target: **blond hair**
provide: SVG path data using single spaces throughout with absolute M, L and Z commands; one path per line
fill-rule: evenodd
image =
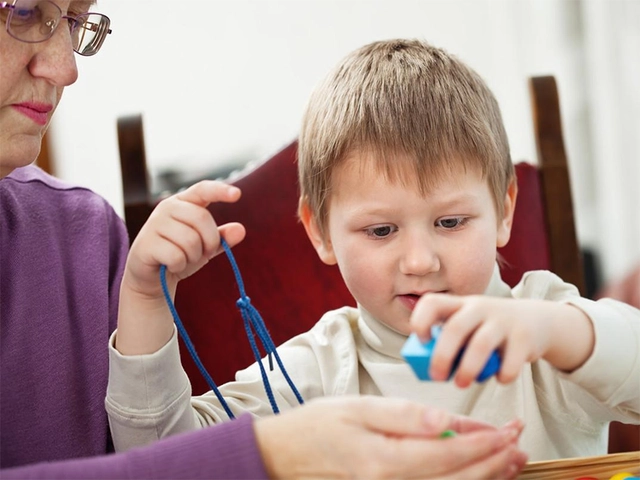
M 508 186 L 514 175 L 507 138 L 496 99 L 478 74 L 455 57 L 420 40 L 395 39 L 375 42 L 362 47 L 345 57 L 312 94 L 303 120 L 298 148 L 298 172 L 302 198 L 309 206 L 323 235 L 326 226 L 332 174 L 336 166 L 354 152 L 369 154 L 373 161 L 372 166 L 392 181 L 415 182 L 421 193 L 425 193 L 451 170 L 451 162 L 470 168 L 479 169 L 488 182 L 499 217 Z

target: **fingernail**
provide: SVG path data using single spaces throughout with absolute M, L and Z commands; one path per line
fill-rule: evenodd
M 524 422 L 520 419 L 516 418 L 516 419 L 510 421 L 503 426 L 503 428 L 509 429 L 513 429 L 520 433 L 523 431 L 524 427 Z
M 513 446 L 509 447 L 509 451 L 508 464 L 504 471 L 504 479 L 512 479 L 516 478 L 526 463 L 527 455 Z
M 510 479 L 515 478 L 516 475 L 519 469 L 517 465 L 513 464 L 512 464 L 507 467 L 505 474 L 505 478 Z
M 514 463 L 519 467 L 517 468 L 521 468 L 527 463 L 528 459 L 528 455 L 525 452 L 518 450 L 515 456 Z
M 508 444 L 512 442 L 518 437 L 518 433 L 517 430 L 510 428 L 506 428 L 508 429 L 504 429 L 501 433 L 502 436 L 501 441 L 501 446 L 507 445 Z
M 517 450 L 511 454 L 511 462 L 507 470 L 507 478 L 516 478 L 525 465 L 527 461 L 528 457 L 524 452 Z
M 447 425 L 447 415 L 444 411 L 437 409 L 429 408 L 426 412 L 424 416 L 424 421 L 425 429 L 429 432 L 441 434 L 440 433 L 444 430 Z

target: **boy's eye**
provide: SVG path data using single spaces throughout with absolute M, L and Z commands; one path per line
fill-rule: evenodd
M 453 229 L 462 225 L 468 220 L 464 217 L 452 217 L 450 218 L 445 218 L 437 220 L 436 225 L 443 228 L 448 229 Z
M 395 228 L 389 225 L 385 225 L 383 226 L 379 226 L 367 228 L 365 231 L 368 236 L 376 238 L 384 238 L 388 236 L 394 232 Z

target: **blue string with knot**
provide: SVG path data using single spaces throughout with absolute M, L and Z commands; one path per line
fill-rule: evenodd
M 221 237 L 221 243 L 230 262 L 240 293 L 240 297 L 236 302 L 243 319 L 246 333 L 255 358 L 259 366 L 264 387 L 273 412 L 277 415 L 279 411 L 255 338 L 255 331 L 269 359 L 269 369 L 273 372 L 273 362 L 272 357 L 274 357 L 284 377 L 299 403 L 304 404 L 303 399 L 287 372 L 283 364 L 261 316 L 255 307 L 251 304 L 250 299 L 246 294 L 241 274 L 230 248 L 225 240 Z M 191 340 L 179 316 L 169 293 L 166 281 L 166 265 L 160 265 L 160 277 L 163 293 L 179 333 L 185 344 L 198 369 L 203 376 L 209 387 L 214 393 L 231 420 L 235 417 L 214 381 L 207 371 L 199 357 Z

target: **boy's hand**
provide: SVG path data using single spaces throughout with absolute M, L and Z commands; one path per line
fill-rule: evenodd
M 177 282 L 195 273 L 212 258 L 223 250 L 220 240 L 223 236 L 231 248 L 244 239 L 245 229 L 240 223 L 229 223 L 219 227 L 206 207 L 213 202 L 234 203 L 240 198 L 241 193 L 238 188 L 218 181 L 201 181 L 193 186 L 162 201 L 154 210 L 134 241 L 129 254 L 121 286 L 118 325 L 115 347 L 122 355 L 150 354 L 155 352 L 167 343 L 173 333 L 173 320 L 163 295 L 159 273 L 161 264 L 167 266 L 167 284 L 171 297 L 175 297 Z
M 516 379 L 525 363 L 543 358 L 560 370 L 571 371 L 581 366 L 591 353 L 594 345 L 594 335 L 591 323 L 582 311 L 571 305 L 545 300 L 511 299 L 482 296 L 468 296 L 464 297 L 442 294 L 427 294 L 420 299 L 411 316 L 411 329 L 424 341 L 428 340 L 431 325 L 444 323 L 431 359 L 430 377 L 436 380 L 446 380 L 460 349 L 466 348 L 453 378 L 459 387 L 468 387 L 480 373 L 493 351 L 497 349 L 501 355 L 501 367 L 496 379 L 502 383 L 509 383 Z
M 167 265 L 167 282 L 172 293 L 174 293 L 177 282 L 195 273 L 211 259 L 223 251 L 220 240 L 222 235 L 231 248 L 242 241 L 245 235 L 244 227 L 238 223 L 230 223 L 219 227 L 206 207 L 211 203 L 220 202 L 234 203 L 240 198 L 241 192 L 237 187 L 218 181 L 207 180 L 195 184 L 186 190 L 176 194 L 160 202 L 140 231 L 131 248 L 126 268 L 128 287 L 140 294 L 155 297 L 163 296 L 159 281 L 159 269 L 161 265 Z

